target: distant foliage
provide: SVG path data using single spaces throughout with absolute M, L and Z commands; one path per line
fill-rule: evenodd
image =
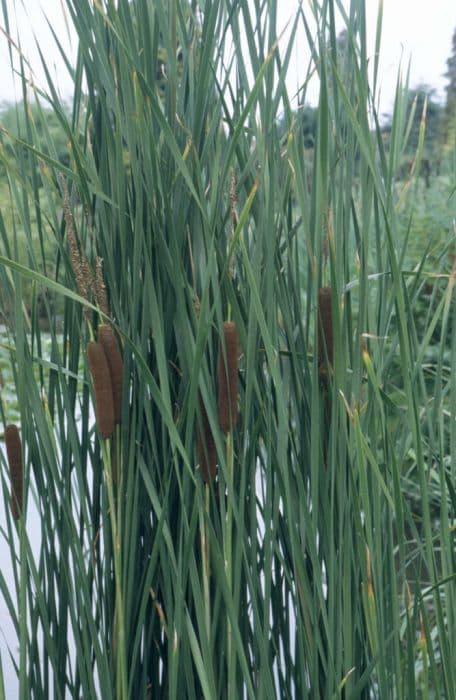
M 446 89 L 446 99 L 444 120 L 444 133 L 446 143 L 450 145 L 455 143 L 456 129 L 456 27 L 452 39 L 452 46 L 451 53 L 447 61 L 447 69 L 445 76 L 448 81 Z
M 15 157 L 18 148 L 22 148 L 19 142 L 32 140 L 34 146 L 37 150 L 67 166 L 69 165 L 70 159 L 68 145 L 68 138 L 55 112 L 37 103 L 32 102 L 23 108 L 19 105 L 7 103 L 0 107 L 0 130 L 6 157 L 10 158 Z M 0 163 L 0 177 L 5 173 L 4 164 Z

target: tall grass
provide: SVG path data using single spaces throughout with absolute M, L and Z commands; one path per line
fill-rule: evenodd
M 403 87 L 398 85 L 389 150 L 385 149 L 377 113 L 381 3 L 374 49 L 368 48 L 365 2 L 352 0 L 348 9 L 335 0 L 315 0 L 301 6 L 280 43 L 276 1 L 147 2 L 66 0 L 65 6 L 79 39 L 71 115 L 67 111 L 50 76 L 44 90 L 29 83 L 23 59 L 19 70 L 25 109 L 30 101 L 53 109 L 67 135 L 70 166 L 59 163 L 49 138 L 46 153 L 38 150 L 32 110 L 26 110 L 26 132 L 13 142 L 2 133 L 11 202 L 15 211 L 12 231 L 2 226 L 1 280 L 5 335 L 18 400 L 24 471 L 24 505 L 16 524 L 9 510 L 10 485 L 5 458 L 2 479 L 6 511 L 2 534 L 11 554 L 12 582 L 0 574 L 0 588 L 18 637 L 10 642 L 22 698 L 269 698 L 456 697 L 456 601 L 454 532 L 456 501 L 456 327 L 453 302 L 452 236 L 430 275 L 421 263 L 409 270 L 404 264 L 407 242 L 398 213 L 404 196 L 396 180 L 408 129 Z M 90 373 L 86 352 L 109 322 L 120 340 L 123 370 L 120 416 L 113 430 L 100 427 L 99 388 Z M 312 59 L 302 69 L 301 104 L 312 72 L 319 75 L 320 89 L 316 146 L 310 154 L 285 81 L 296 41 L 307 41 Z M 52 349 L 47 355 L 37 307 L 40 298 L 47 309 Z M 27 235 L 27 266 L 18 263 L 17 229 Z M 240 339 L 236 359 L 224 332 L 234 322 Z M 219 426 L 220 383 L 228 393 L 229 414 Z M 429 295 L 425 324 L 413 311 L 424 293 Z M 39 551 L 30 546 L 30 527 L 40 529 Z M 7 5 L 3 2 L 3 24 L 10 32 Z M 28 309 L 21 301 L 27 288 L 33 301 Z M 230 392 L 237 392 L 238 417 Z

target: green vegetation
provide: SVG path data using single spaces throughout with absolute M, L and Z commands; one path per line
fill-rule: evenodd
M 367 52 L 364 0 L 352 0 L 347 16 L 336 0 L 317 0 L 303 5 L 291 25 L 290 45 L 278 47 L 277 2 L 147 2 L 67 0 L 65 4 L 80 39 L 71 107 L 62 104 L 52 82 L 38 95 L 22 77 L 26 101 L 1 137 L 3 199 L 0 220 L 0 283 L 3 320 L 1 414 L 4 425 L 17 421 L 22 440 L 25 500 L 15 521 L 9 506 L 10 486 L 6 455 L 0 453 L 6 515 L 0 531 L 11 555 L 12 581 L 0 572 L 0 590 L 18 637 L 11 644 L 21 698 L 265 698 L 456 698 L 456 551 L 456 387 L 455 256 L 452 218 L 456 184 L 453 151 L 442 151 L 441 174 L 422 177 L 426 119 L 400 84 L 387 134 L 375 112 L 381 13 L 373 58 Z M 304 83 L 296 112 L 284 81 L 299 29 L 304 29 L 320 84 L 318 110 L 308 112 Z M 97 345 L 112 323 L 124 359 L 120 417 L 109 408 L 113 372 Z M 216 402 L 237 377 L 237 420 L 230 392 L 221 411 Z M 228 321 L 236 323 L 240 354 L 236 359 L 237 338 L 224 342 Z M 40 527 L 40 548 L 31 547 L 31 532 Z M 338 12 L 346 26 L 341 36 L 335 27 Z

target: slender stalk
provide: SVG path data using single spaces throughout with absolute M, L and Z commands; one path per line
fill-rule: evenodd
M 211 638 L 211 607 L 210 584 L 210 551 L 206 520 L 209 516 L 210 496 L 210 486 L 207 482 L 204 486 L 204 512 L 200 512 L 200 532 L 202 560 L 202 571 L 204 598 L 204 615 L 207 638 L 209 641 Z
M 114 563 L 115 589 L 115 622 L 117 642 L 115 651 L 117 692 L 116 697 L 120 700 L 128 700 L 128 673 L 126 651 L 125 632 L 124 603 L 122 587 L 122 556 L 121 545 L 122 537 L 120 511 L 121 506 L 116 507 L 113 483 L 109 439 L 102 442 L 103 462 L 105 473 L 111 525 Z
M 20 549 L 20 585 L 19 608 L 19 623 L 20 627 L 19 636 L 20 647 L 19 666 L 19 696 L 20 700 L 27 700 L 30 696 L 30 688 L 27 670 L 27 649 L 29 641 L 28 636 L 27 607 L 28 577 L 27 554 L 27 536 L 25 528 L 25 517 L 23 513 L 18 522 L 18 530 Z
M 230 430 L 226 437 L 226 452 L 227 478 L 226 486 L 227 494 L 226 530 L 225 549 L 225 561 L 226 575 L 229 592 L 231 596 L 233 592 L 233 503 L 235 498 L 234 489 L 234 455 L 232 441 L 232 433 Z M 230 619 L 228 615 L 226 623 L 227 635 L 227 689 L 228 697 L 233 697 L 236 692 L 236 657 L 233 644 L 233 633 Z

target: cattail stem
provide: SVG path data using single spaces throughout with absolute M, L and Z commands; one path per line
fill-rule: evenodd
M 218 409 L 220 426 L 223 432 L 227 433 L 235 428 L 237 420 L 237 412 L 238 357 L 239 335 L 235 322 L 225 322 L 223 326 L 223 344 L 219 343 L 218 364 Z
M 114 419 L 116 424 L 119 424 L 121 420 L 123 384 L 123 361 L 118 341 L 112 327 L 107 324 L 103 324 L 98 327 L 97 337 L 102 346 L 105 353 L 108 364 L 111 382 L 114 406 Z
M 8 463 L 10 472 L 11 488 L 11 509 L 14 520 L 18 520 L 21 515 L 23 507 L 23 472 L 22 449 L 19 431 L 16 425 L 12 424 L 6 426 L 5 431 L 5 442 L 6 446 Z
M 108 363 L 103 347 L 101 343 L 92 341 L 87 344 L 87 357 L 94 390 L 96 419 L 99 431 L 102 437 L 106 439 L 110 437 L 114 430 L 114 406 L 113 393 L 109 368 Z
M 197 435 L 197 452 L 200 472 L 204 482 L 207 483 L 213 480 L 216 475 L 216 467 L 217 459 L 216 448 L 214 439 L 205 407 L 201 396 L 200 395 L 199 406 L 200 410 L 199 413 Z
M 209 521 L 209 486 L 206 482 L 204 489 L 204 511 L 200 510 L 199 518 L 200 522 L 201 554 L 204 601 L 204 613 L 207 638 L 211 639 L 211 606 L 210 583 L 210 549 L 208 528 L 207 521 Z
M 103 461 L 105 468 L 111 526 L 114 566 L 114 573 L 116 594 L 115 599 L 115 614 L 114 621 L 116 633 L 115 638 L 115 651 L 117 675 L 117 698 L 127 700 L 128 694 L 128 672 L 126 656 L 125 635 L 125 616 L 122 577 L 122 549 L 121 544 L 122 540 L 121 521 L 121 498 L 116 509 L 113 484 L 111 459 L 108 443 L 102 443 L 102 449 Z
M 319 369 L 319 375 L 322 389 L 323 411 L 323 425 L 322 438 L 323 460 L 324 465 L 327 466 L 328 461 L 329 441 L 329 434 L 332 417 L 332 399 L 329 382 L 329 372 L 331 372 L 333 361 L 333 337 L 332 314 L 332 292 L 331 287 L 325 287 L 318 290 L 318 302 L 317 311 L 318 317 L 317 321 L 318 325 L 317 346 Z
M 318 338 L 317 343 L 318 351 L 319 371 L 321 379 L 325 380 L 327 376 L 327 364 L 331 368 L 333 364 L 333 336 L 332 313 L 332 292 L 331 287 L 319 288 L 318 295 Z
M 226 480 L 227 502 L 226 525 L 226 535 L 224 539 L 225 547 L 224 555 L 226 568 L 226 575 L 227 585 L 231 595 L 235 586 L 235 579 L 233 549 L 233 531 L 234 521 L 233 504 L 236 498 L 234 490 L 234 461 L 233 438 L 232 434 L 228 432 L 226 442 Z M 226 619 L 227 665 L 227 697 L 234 697 L 236 693 L 235 689 L 236 667 L 236 654 L 234 650 L 233 639 L 233 630 L 231 620 L 228 614 Z

